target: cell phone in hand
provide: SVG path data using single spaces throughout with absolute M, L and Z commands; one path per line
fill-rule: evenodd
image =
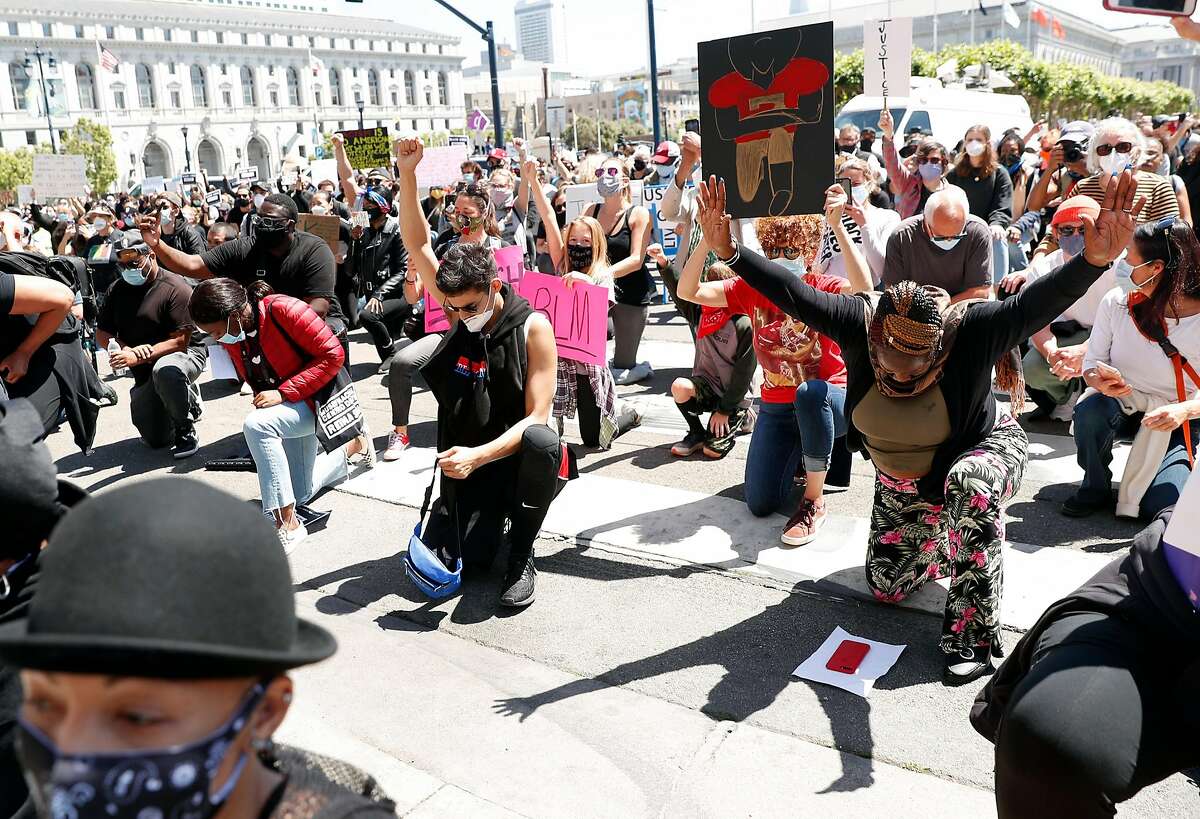
M 835 181 L 837 184 L 841 186 L 846 196 L 847 202 L 853 202 L 851 193 L 853 185 L 852 181 L 847 177 L 837 177 Z
M 1104 0 L 1103 7 L 1108 10 L 1121 12 L 1175 17 L 1180 16 L 1191 17 L 1196 9 L 1196 0 Z
M 860 666 L 862 661 L 870 650 L 870 646 L 863 642 L 852 640 L 844 640 L 832 654 L 826 665 L 828 670 L 846 674 L 854 674 Z

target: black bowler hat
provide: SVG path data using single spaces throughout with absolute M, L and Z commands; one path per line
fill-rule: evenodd
M 42 556 L 39 586 L 26 619 L 0 627 L 0 660 L 15 666 L 57 672 L 176 678 L 221 678 L 271 675 L 328 658 L 336 649 L 335 639 L 325 629 L 296 617 L 293 586 L 287 560 L 273 529 L 255 508 L 223 492 L 186 478 L 169 476 L 118 488 L 78 504 L 56 527 Z

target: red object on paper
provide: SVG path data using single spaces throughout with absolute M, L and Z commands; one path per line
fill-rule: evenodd
M 1066 39 L 1065 31 L 1059 21 L 1055 18 L 1051 18 L 1051 30 L 1052 34 L 1055 38 L 1062 39 Z
M 871 649 L 868 644 L 852 640 L 844 640 L 832 654 L 826 665 L 827 670 L 848 674 L 852 674 L 857 671 L 862 661 Z

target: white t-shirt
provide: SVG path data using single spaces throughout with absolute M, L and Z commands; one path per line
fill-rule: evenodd
M 1085 371 L 1101 361 L 1119 370 L 1127 383 L 1136 390 L 1160 397 L 1169 402 L 1178 401 L 1174 367 L 1159 345 L 1143 336 L 1129 315 L 1126 294 L 1115 287 L 1104 296 L 1097 311 L 1084 362 Z M 1176 321 L 1167 320 L 1168 338 L 1189 361 L 1200 361 L 1200 314 Z M 1186 389 L 1190 397 L 1198 392 L 1185 376 Z
M 1116 265 L 1112 265 L 1093 283 L 1084 296 L 1061 314 L 1057 321 L 1075 321 L 1086 328 L 1092 327 L 1095 323 L 1097 311 L 1105 295 L 1116 286 Z M 1051 253 L 1035 258 L 1025 271 L 1027 278 L 1026 286 L 1056 269 L 1065 263 L 1064 254 L 1060 248 Z
M 873 284 L 881 281 L 888 238 L 901 221 L 898 213 L 891 210 L 865 206 L 864 211 L 866 218 L 865 224 L 861 229 L 848 214 L 843 213 L 842 221 L 852 241 L 860 246 L 871 272 Z M 847 279 L 846 264 L 841 248 L 827 222 L 823 227 L 812 271 Z

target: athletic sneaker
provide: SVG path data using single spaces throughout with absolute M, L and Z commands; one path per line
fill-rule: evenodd
M 689 431 L 685 437 L 671 448 L 671 454 L 680 457 L 686 457 L 694 454 L 702 449 L 708 433 L 701 431 Z
M 360 445 L 359 452 L 353 455 L 345 455 L 348 467 L 362 467 L 371 468 L 376 465 L 377 460 L 370 431 L 364 419 L 362 434 L 356 437 Z
M 277 534 L 286 554 L 288 554 L 302 541 L 307 538 L 309 533 L 304 525 L 297 520 L 297 528 L 289 530 L 283 525 L 277 529 Z
M 649 362 L 642 362 L 627 370 L 614 371 L 614 379 L 617 385 L 627 385 L 636 383 L 653 377 L 654 372 Z
M 745 418 L 737 431 L 736 435 L 745 435 L 753 433 L 757 419 L 757 413 L 753 407 L 748 407 Z
M 790 546 L 798 546 L 806 544 L 812 541 L 817 537 L 826 517 L 825 503 L 823 498 L 815 501 L 803 497 L 796 512 L 789 520 L 780 538 L 783 543 Z
M 378 375 L 385 375 L 389 373 L 391 363 L 396 353 L 396 346 L 395 343 L 386 351 L 379 351 L 381 359 L 381 363 L 377 371 Z
M 239 395 L 248 396 L 252 394 L 253 390 L 251 386 L 248 382 L 243 382 L 239 390 Z
M 703 451 L 705 456 L 711 459 L 720 459 L 726 456 L 732 449 L 736 442 L 735 437 L 743 422 L 743 416 L 749 411 L 739 406 L 729 418 L 728 422 L 729 430 L 726 434 L 718 436 L 710 432 L 704 443 Z
M 179 427 L 176 431 L 172 448 L 173 459 L 184 459 L 196 453 L 198 449 L 198 436 L 192 423 L 187 425 Z
M 535 600 L 536 572 L 532 555 L 517 563 L 509 566 L 503 585 L 499 601 L 500 606 L 510 608 L 520 608 L 530 605 Z
M 400 459 L 403 453 L 410 445 L 410 439 L 408 433 L 398 433 L 393 430 L 389 435 L 387 446 L 382 457 L 384 461 L 395 461 Z

